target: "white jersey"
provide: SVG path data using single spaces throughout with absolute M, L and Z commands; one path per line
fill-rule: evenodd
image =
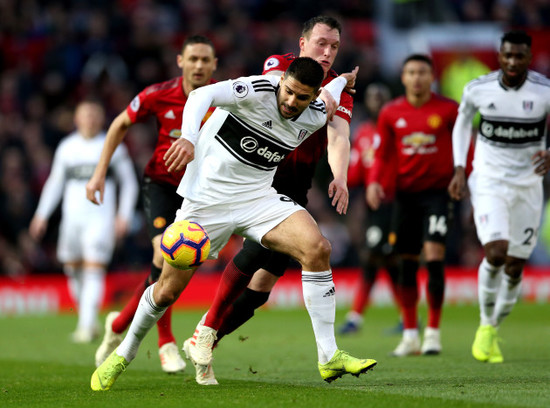
M 271 186 L 277 165 L 293 150 L 308 137 L 324 125 L 327 120 L 325 105 L 320 99 L 315 100 L 299 116 L 292 119 L 285 119 L 280 115 L 276 96 L 279 80 L 277 76 L 252 76 L 221 82 L 200 88 L 192 92 L 184 110 L 182 136 L 195 144 L 195 159 L 188 164 L 178 190 L 179 194 L 194 202 L 209 205 L 225 202 L 243 202 L 266 194 L 272 190 Z M 198 134 L 199 120 L 211 104 L 217 108 Z M 338 100 L 345 81 L 335 81 L 333 88 L 325 87 Z
M 550 80 L 542 75 L 529 70 L 525 81 L 519 88 L 510 88 L 503 84 L 501 70 L 480 77 L 468 83 L 465 87 L 453 133 L 453 146 L 455 166 L 465 166 L 471 131 L 471 123 L 476 111 L 480 111 L 481 119 L 476 141 L 473 165 L 474 171 L 479 176 L 502 180 L 515 185 L 526 185 L 542 181 L 540 176 L 536 175 L 531 160 L 534 153 L 546 148 L 546 128 L 547 117 L 550 112 Z
M 121 144 L 116 150 L 111 161 L 105 184 L 104 203 L 98 206 L 87 200 L 85 186 L 92 175 L 100 156 L 105 140 L 105 133 L 101 133 L 90 139 L 86 139 L 77 132 L 73 132 L 60 143 L 55 153 L 50 174 L 43 188 L 36 214 L 43 218 L 48 219 L 63 197 L 62 212 L 63 222 L 70 220 L 77 222 L 83 220 L 89 220 L 96 215 L 108 217 L 113 223 L 116 211 L 116 188 L 114 177 L 118 180 L 120 187 L 118 211 L 118 215 L 125 220 L 130 220 L 133 216 L 138 193 L 138 184 L 134 169 L 125 146 Z

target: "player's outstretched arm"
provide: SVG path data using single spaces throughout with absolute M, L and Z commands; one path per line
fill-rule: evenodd
M 133 124 L 125 109 L 115 119 L 110 126 L 108 130 L 100 158 L 93 174 L 86 186 L 86 196 L 88 200 L 97 205 L 103 203 L 105 180 L 110 161 L 117 147 L 119 146 L 126 134 L 127 129 Z M 95 195 L 99 191 L 99 198 Z
M 349 191 L 347 185 L 347 170 L 349 165 L 350 151 L 350 142 L 349 138 L 350 132 L 348 121 L 340 117 L 336 117 L 333 121 L 329 123 L 327 130 L 328 145 L 327 146 L 328 160 L 334 179 L 329 185 L 328 192 L 329 197 L 332 198 L 332 206 L 334 206 L 339 214 L 346 214 L 349 202 Z

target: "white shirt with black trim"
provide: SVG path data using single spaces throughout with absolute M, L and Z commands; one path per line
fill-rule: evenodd
M 470 82 L 465 86 L 457 118 L 453 132 L 453 150 L 455 166 L 465 166 L 468 147 L 471 139 L 471 124 L 476 111 L 480 111 L 481 119 L 477 135 L 473 167 L 476 174 L 504 180 L 515 185 L 523 185 L 540 182 L 541 177 L 535 174 L 531 157 L 538 151 L 546 148 L 547 117 L 550 112 L 550 80 L 542 75 L 530 70 L 523 84 L 516 88 L 507 87 L 502 81 L 502 71 L 498 70 L 480 77 Z
M 178 189 L 180 195 L 194 202 L 209 205 L 225 202 L 243 202 L 271 192 L 271 186 L 277 165 L 293 150 L 308 137 L 326 123 L 327 117 L 324 103 L 319 99 L 312 102 L 297 118 L 285 119 L 280 115 L 277 103 L 277 91 L 280 77 L 260 75 L 225 81 L 199 88 L 191 93 L 183 114 L 182 136 L 195 144 L 195 158 L 188 165 Z M 330 82 L 335 84 L 327 89 L 338 100 L 346 82 L 344 78 Z M 199 132 L 200 121 L 210 106 L 218 107 Z
M 135 171 L 126 146 L 122 144 L 118 146 L 113 155 L 105 182 L 104 201 L 99 207 L 87 200 L 85 187 L 93 173 L 101 155 L 106 136 L 103 132 L 91 138 L 84 138 L 77 130 L 62 140 L 55 152 L 51 171 L 43 188 L 36 213 L 40 217 L 48 219 L 62 200 L 62 217 L 77 222 L 85 222 L 90 221 L 92 216 L 114 217 L 116 212 L 124 220 L 130 221 L 133 216 L 139 192 L 139 187 Z M 118 213 L 117 209 L 117 181 L 119 186 Z

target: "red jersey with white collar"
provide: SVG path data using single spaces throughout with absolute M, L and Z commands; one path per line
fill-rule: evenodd
M 156 118 L 158 133 L 158 139 L 152 156 L 144 170 L 144 175 L 154 181 L 178 186 L 185 171 L 169 173 L 164 163 L 164 155 L 174 141 L 181 136 L 182 113 L 187 100 L 182 84 L 184 79 L 180 76 L 164 82 L 154 84 L 146 88 L 137 95 L 128 106 L 126 110 L 132 122 L 145 122 L 151 115 Z M 204 119 L 203 123 L 213 111 L 212 108 Z M 215 83 L 212 79 L 209 83 Z
M 291 153 L 280 163 L 274 178 L 273 187 L 280 193 L 288 196 L 303 206 L 307 203 L 307 192 L 311 186 L 315 170 L 316 165 L 321 158 L 325 154 L 327 146 L 327 126 L 325 125 L 307 139 Z M 273 55 L 265 60 L 263 74 L 267 74 L 273 71 L 281 71 L 285 72 L 290 64 L 297 56 L 292 53 L 281 55 Z M 340 100 L 340 104 L 335 115 L 344 119 L 350 124 L 352 114 L 353 104 L 353 98 L 346 92 L 342 92 Z M 323 86 L 339 76 L 334 70 L 330 70 L 327 75 L 322 84 Z
M 446 189 L 453 175 L 452 131 L 458 112 L 458 104 L 454 101 L 439 95 L 432 93 L 430 100 L 420 107 L 413 107 L 404 96 L 395 99 L 384 106 L 378 118 L 378 129 L 381 139 L 380 147 L 376 153 L 374 164 L 368 178 L 370 182 L 377 181 L 386 189 L 392 186 L 384 186 L 383 173 L 391 170 L 391 166 L 396 166 L 397 175 L 396 186 L 397 191 L 410 192 L 415 192 L 433 189 Z M 397 157 L 395 164 L 388 164 L 392 157 Z

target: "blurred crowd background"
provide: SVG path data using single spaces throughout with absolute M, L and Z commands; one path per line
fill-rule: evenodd
M 466 74 L 449 70 L 452 65 L 466 60 L 478 70 L 497 69 L 496 52 L 501 32 L 511 28 L 523 28 L 533 36 L 535 57 L 532 68 L 550 76 L 550 0 L 293 0 L 23 0 L 0 0 L 0 274 L 15 276 L 30 273 L 61 272 L 55 253 L 59 212 L 54 215 L 44 241 L 36 244 L 28 235 L 27 229 L 49 171 L 54 151 L 61 139 L 73 130 L 73 111 L 78 101 L 86 97 L 99 98 L 104 104 L 109 122 L 146 86 L 182 74 L 176 64 L 176 56 L 185 37 L 192 34 L 205 34 L 213 40 L 220 61 L 214 77 L 219 80 L 261 73 L 263 61 L 270 55 L 297 51 L 302 22 L 318 14 L 334 15 L 344 24 L 341 47 L 334 67 L 339 73 L 360 66 L 352 129 L 368 117 L 363 102 L 363 92 L 370 83 L 379 82 L 388 86 L 393 96 L 402 94 L 398 73 L 401 61 L 410 52 L 427 52 L 434 57 L 440 92 L 459 99 Z M 352 204 L 347 216 L 338 216 L 329 206 L 326 195 L 329 173 L 327 165 L 321 164 L 311 198 L 311 210 L 334 247 L 334 266 L 356 266 L 363 232 L 360 226 L 366 212 L 362 191 L 352 191 Z M 129 236 L 119 245 L 110 269 L 141 270 L 148 268 L 152 254 L 140 207 Z M 455 228 L 449 244 L 448 264 L 477 265 L 481 255 L 466 202 L 457 207 Z M 139 175 L 149 158 L 156 139 L 154 123 L 133 126 L 126 140 Z M 530 262 L 550 264 L 545 244 L 541 243 Z M 445 80 L 447 72 L 456 75 Z

